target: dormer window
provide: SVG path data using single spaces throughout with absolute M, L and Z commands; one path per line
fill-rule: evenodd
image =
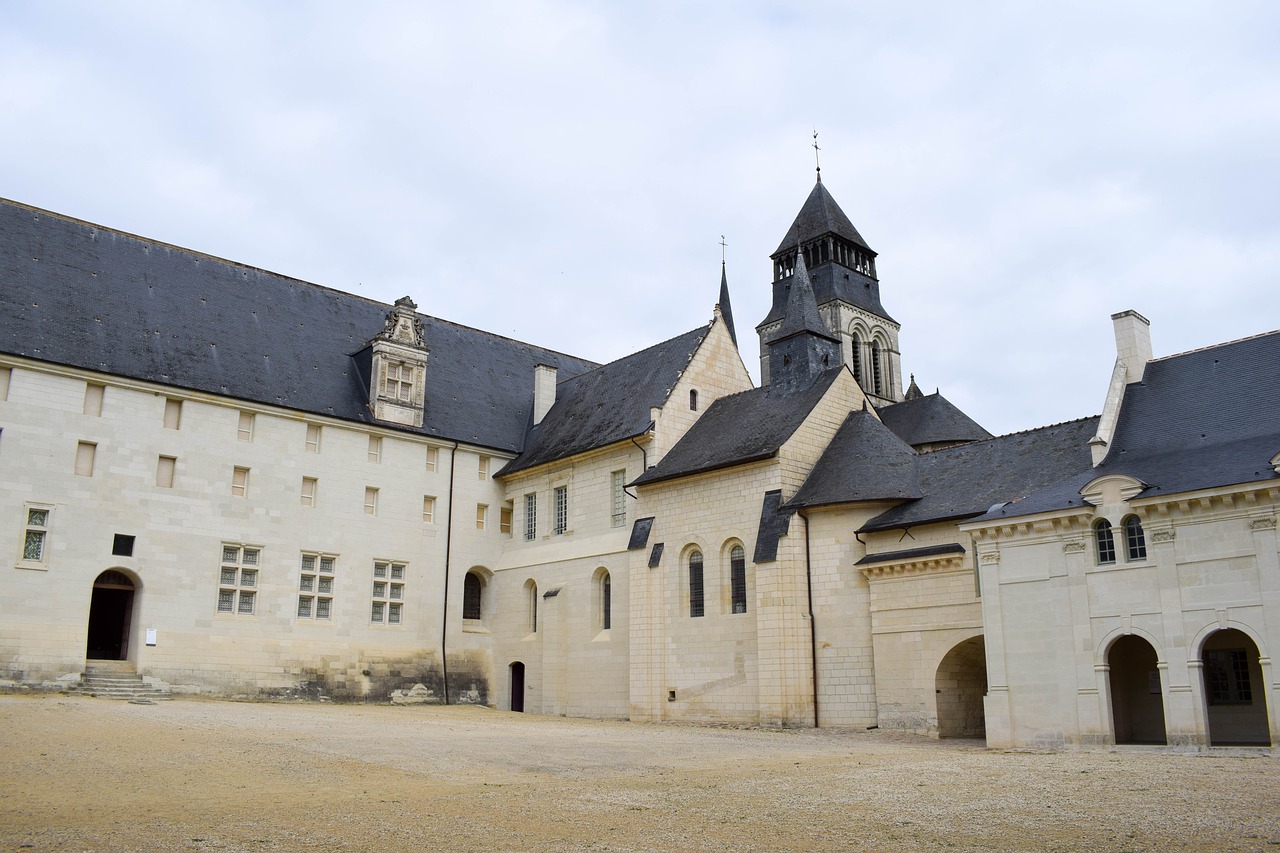
M 386 371 L 384 389 L 385 397 L 403 402 L 411 402 L 412 396 L 415 370 L 413 366 L 402 363 L 388 363 Z

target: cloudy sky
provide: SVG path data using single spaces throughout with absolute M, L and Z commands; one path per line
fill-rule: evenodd
M 1115 353 L 1109 314 L 1132 307 L 1151 319 L 1157 356 L 1280 328 L 1280 4 L 1261 2 L 860 3 L 290 2 L 0 2 L 0 196 L 388 302 L 409 293 L 423 312 L 605 362 L 706 322 L 718 294 L 722 233 L 744 360 L 756 372 L 754 326 L 767 313 L 771 253 L 813 185 L 812 130 L 819 130 L 824 182 L 878 255 L 884 305 L 900 321 L 903 367 L 999 434 L 1099 412 Z

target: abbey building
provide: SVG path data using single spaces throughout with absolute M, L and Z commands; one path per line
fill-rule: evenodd
M 741 358 L 725 277 L 710 321 L 607 365 L 423 315 L 409 296 L 389 305 L 3 200 L 0 204 L 0 556 L 0 684 L 11 689 L 76 689 L 106 670 L 176 694 L 473 703 L 544 714 L 789 726 L 873 726 L 945 736 L 985 736 L 991 746 L 1270 745 L 1279 727 L 1272 653 L 1280 643 L 1280 332 L 1156 359 L 1145 318 L 1131 310 L 1113 316 L 1118 351 L 1112 377 L 1097 377 L 1101 415 L 996 438 L 942 397 L 904 383 L 898 323 L 886 308 L 906 299 L 881 287 L 877 256 L 819 180 L 772 256 L 772 307 L 759 324 L 761 386 L 755 388 Z

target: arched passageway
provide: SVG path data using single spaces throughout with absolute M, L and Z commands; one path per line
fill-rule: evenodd
M 984 639 L 981 635 L 963 641 L 950 650 L 939 665 L 936 676 L 937 733 L 940 738 L 955 737 L 975 738 L 985 736 L 985 721 L 983 701 L 987 688 Z
M 107 570 L 98 576 L 93 585 L 88 624 L 86 658 L 98 660 L 126 660 L 128 656 L 130 626 L 135 602 L 135 585 L 127 575 L 117 570 Z
M 1108 652 L 1109 678 L 1114 735 L 1116 744 L 1167 744 L 1162 692 L 1157 653 L 1148 641 L 1137 635 L 1126 635 L 1117 639 Z
M 1271 740 L 1264 691 L 1263 675 L 1257 646 L 1247 634 L 1234 628 L 1215 631 L 1203 643 L 1201 652 L 1209 741 L 1212 746 L 1243 745 L 1271 745 Z

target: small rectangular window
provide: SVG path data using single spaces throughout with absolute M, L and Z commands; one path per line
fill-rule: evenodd
M 382 439 L 380 436 L 370 435 L 368 445 L 368 461 L 374 463 L 380 463 L 382 459 Z
M 75 460 L 74 472 L 77 476 L 92 477 L 94 470 L 94 463 L 96 451 L 96 444 L 89 442 L 78 442 Z
M 366 487 L 364 498 L 364 512 L 368 515 L 376 515 L 378 502 L 378 488 Z
M 305 451 L 313 453 L 320 453 L 321 428 L 319 425 L 311 424 L 306 425 Z
M 478 456 L 478 479 L 482 481 L 488 479 L 490 475 L 490 457 L 485 455 Z
M 316 507 L 318 481 L 316 478 L 308 477 L 303 477 L 302 480 L 300 497 L 301 505 L 305 507 Z
M 233 496 L 242 497 L 247 497 L 249 485 L 249 479 L 250 469 L 242 467 L 233 467 L 233 474 L 232 487 L 231 491 Z
M 45 557 L 47 540 L 50 524 L 51 509 L 46 507 L 39 507 L 27 506 L 25 510 L 25 522 L 22 561 L 26 563 L 43 563 Z
M 134 535 L 118 534 L 114 534 L 113 540 L 112 553 L 113 556 L 124 556 L 129 557 L 133 556 L 134 546 L 136 539 Z
M 509 534 L 512 532 L 512 522 L 513 510 L 511 506 L 507 505 L 500 508 L 500 533 Z
M 424 496 L 423 501 L 423 509 L 422 518 L 424 523 L 430 524 L 434 524 L 435 502 L 435 498 L 430 496 Z
M 174 479 L 176 464 L 176 457 L 162 455 L 158 457 L 156 476 L 156 486 L 164 488 L 172 488 L 174 483 Z
M 555 487 L 553 494 L 554 500 L 555 523 L 554 526 L 554 534 L 559 535 L 564 534 L 567 530 L 568 509 L 567 498 L 567 487 L 563 486 Z
M 163 423 L 164 428 L 176 430 L 180 429 L 182 410 L 182 401 L 175 399 L 169 398 L 165 400 Z
M 0 401 L 7 401 L 11 378 L 11 368 L 5 367 L 0 369 Z
M 412 391 L 415 374 L 415 368 L 409 364 L 399 363 L 387 363 L 385 370 L 384 395 L 399 402 L 410 402 L 412 398 Z
M 104 386 L 99 384 L 89 383 L 86 386 L 83 407 L 83 414 L 90 416 L 101 416 L 104 392 Z
M 237 435 L 238 440 L 242 441 L 251 442 L 253 439 L 255 419 L 255 414 L 248 412 L 240 412 L 238 420 Z
M 477 504 L 476 511 L 476 528 L 480 530 L 485 530 L 487 523 L 488 506 L 483 504 Z
M 426 471 L 433 472 L 437 471 L 438 461 L 438 448 L 432 447 L 426 448 Z
M 619 470 L 611 473 L 611 525 L 616 528 L 625 526 L 626 516 L 625 493 L 626 470 Z
M 528 493 L 524 495 L 524 540 L 529 541 L 536 539 L 537 531 L 536 511 L 537 507 L 537 500 L 536 493 Z

